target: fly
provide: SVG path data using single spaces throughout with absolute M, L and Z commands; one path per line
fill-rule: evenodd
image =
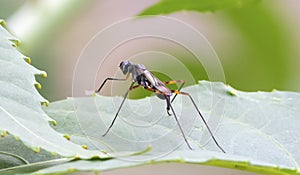
M 98 90 L 94 91 L 97 93 L 99 92 L 108 80 L 124 81 L 128 79 L 131 73 L 133 81 L 130 86 L 126 92 L 122 101 L 110 125 L 106 131 L 103 135 L 104 137 L 109 132 L 113 125 L 124 103 L 124 102 L 127 97 L 129 92 L 139 87 L 142 87 L 147 90 L 155 93 L 161 99 L 166 100 L 167 105 L 166 109 L 168 114 L 169 115 L 173 114 L 182 135 L 189 149 L 193 150 L 192 149 L 185 135 L 177 117 L 171 103 L 172 103 L 178 94 L 182 94 L 183 95 L 188 96 L 198 113 L 203 122 L 208 130 L 212 138 L 219 149 L 224 153 L 225 153 L 224 149 L 218 143 L 210 129 L 207 123 L 196 104 L 194 100 L 190 94 L 186 92 L 182 92 L 181 90 L 185 82 L 184 80 L 174 80 L 163 82 L 156 77 L 148 70 L 147 70 L 145 66 L 141 64 L 135 64 L 129 61 L 125 60 L 120 63 L 119 67 L 124 75 L 126 75 L 126 77 L 122 79 L 118 78 L 106 78 L 101 85 Z M 165 84 L 176 84 L 178 83 L 182 83 L 177 90 L 170 90 Z M 173 98 L 171 99 L 172 94 L 175 94 Z

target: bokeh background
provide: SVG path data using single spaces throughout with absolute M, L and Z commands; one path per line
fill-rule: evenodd
M 222 64 L 227 83 L 240 90 L 249 91 L 270 91 L 274 89 L 294 91 L 300 91 L 300 68 L 300 29 L 300 14 L 299 10 L 300 2 L 296 0 L 263 0 L 242 8 L 233 8 L 201 13 L 193 11 L 182 11 L 166 15 L 181 20 L 193 26 L 205 36 L 215 50 Z M 100 1 L 92 0 L 9 0 L 0 0 L 0 17 L 6 20 L 8 29 L 22 41 L 21 50 L 24 54 L 30 56 L 33 65 L 48 72 L 48 79 L 37 77 L 43 86 L 41 93 L 50 101 L 60 100 L 72 95 L 72 79 L 76 62 L 87 42 L 98 32 L 117 21 L 136 16 L 148 7 L 158 2 L 157 0 L 104 0 Z M 181 60 L 190 70 L 196 80 L 208 79 L 200 63 L 190 62 L 186 54 L 174 49 L 173 54 Z M 106 69 L 100 71 L 99 82 L 112 70 L 117 71 L 119 62 L 124 58 L 119 58 Z M 132 49 L 125 49 L 117 56 L 130 55 Z M 94 83 L 83 88 L 93 89 Z M 155 48 L 155 44 L 149 44 L 145 47 Z M 187 35 L 183 30 L 182 35 Z M 188 81 L 188 85 L 194 83 Z

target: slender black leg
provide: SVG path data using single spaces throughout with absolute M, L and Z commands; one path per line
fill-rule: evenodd
M 167 106 L 171 109 L 175 119 L 180 129 L 181 133 L 183 136 L 186 143 L 190 150 L 191 149 L 192 151 L 192 148 L 188 142 L 186 137 L 180 124 L 173 108 L 171 104 L 171 102 L 169 96 L 167 96 L 165 95 L 166 100 L 167 102 Z
M 178 91 L 180 91 L 184 85 L 185 83 L 185 81 L 183 80 L 177 80 L 182 83 L 179 88 Z M 173 102 L 178 94 L 174 94 L 176 95 L 172 98 L 171 103 Z
M 139 86 L 133 86 L 134 84 L 134 82 L 132 82 L 129 88 L 126 92 L 122 101 L 112 122 L 106 132 L 102 135 L 103 137 L 107 135 L 108 131 L 109 132 L 113 125 L 123 105 L 125 100 L 127 97 L 129 92 L 133 89 Z
M 181 83 L 180 88 L 179 86 L 178 91 L 180 91 L 184 85 L 185 84 L 185 80 L 172 80 L 164 82 L 164 84 L 174 84 Z M 173 115 L 169 112 L 170 110 L 170 109 L 167 105 L 167 113 L 169 116 Z M 172 103 L 178 94 L 174 94 L 176 95 L 172 98 L 171 103 Z
M 143 87 L 147 90 L 151 91 L 155 93 L 164 95 L 165 98 L 167 103 L 167 109 L 171 109 L 178 126 L 179 126 L 179 128 L 183 136 L 186 143 L 189 148 L 189 149 L 193 150 L 192 149 L 189 143 L 188 142 L 186 137 L 180 124 L 173 108 L 171 104 L 170 98 L 171 97 L 164 94 L 164 93 L 158 90 L 154 89 L 150 87 Z
M 107 81 L 110 80 L 124 81 L 127 79 L 112 78 L 108 77 L 110 78 L 106 78 L 98 89 L 98 90 L 95 91 L 96 93 L 100 92 L 100 91 Z
M 223 153 L 225 153 L 224 149 L 221 147 L 217 141 L 212 133 L 212 132 L 209 127 L 206 121 L 202 115 L 200 111 L 196 105 L 194 100 L 193 99 L 190 95 L 189 93 L 188 95 L 196 109 L 200 116 L 207 128 L 209 132 L 215 143 Z
M 209 132 L 211 136 L 215 143 L 222 152 L 225 153 L 224 149 L 221 147 L 215 138 L 207 123 L 205 119 L 201 113 L 195 102 L 190 94 L 185 92 L 181 92 L 176 90 L 172 90 L 173 93 L 185 95 L 189 97 L 197 111 L 202 120 Z

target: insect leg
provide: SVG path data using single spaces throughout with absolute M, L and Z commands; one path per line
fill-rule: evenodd
M 165 84 L 174 84 L 181 83 L 180 88 L 179 86 L 178 91 L 180 91 L 184 85 L 185 84 L 185 80 L 169 80 L 171 81 L 162 82 Z M 169 112 L 170 110 L 169 106 L 167 106 L 167 107 L 167 113 L 169 116 L 173 115 Z M 172 98 L 171 103 L 172 103 L 178 94 L 174 94 L 176 95 Z
M 170 90 L 174 93 L 177 94 L 181 94 L 189 97 L 197 111 L 199 115 L 204 123 L 210 134 L 215 143 L 222 152 L 225 153 L 224 149 L 221 147 L 215 138 L 207 123 L 205 119 L 201 113 L 194 100 L 190 94 L 185 92 L 183 92 L 176 90 Z
M 177 125 L 178 125 L 182 135 L 183 135 L 185 141 L 190 150 L 192 150 L 192 148 L 188 142 L 186 137 L 180 124 L 173 108 L 171 104 L 171 102 L 169 98 L 168 99 L 166 95 L 167 106 L 168 105 L 169 106 L 172 111 L 172 112 L 177 123 Z
M 102 135 L 103 137 L 106 136 L 109 131 L 112 127 L 122 107 L 126 98 L 127 97 L 129 92 L 134 89 L 138 87 L 139 87 L 139 85 L 133 86 L 134 82 L 132 82 L 129 88 L 126 92 L 122 101 L 117 111 L 117 113 L 116 113 L 114 118 L 106 132 Z
M 181 83 L 180 87 L 176 90 L 180 91 L 181 90 L 185 83 L 185 80 L 172 80 L 164 82 L 164 84 L 174 84 Z M 171 103 L 172 103 L 178 94 L 174 94 L 176 95 L 172 98 Z
M 126 81 L 128 79 L 129 75 L 128 73 L 126 77 L 127 78 L 120 79 L 122 78 L 112 78 L 110 77 L 106 78 L 98 89 L 99 90 L 94 91 L 97 93 L 100 92 L 102 88 L 108 80 L 124 81 Z
M 160 94 L 164 95 L 167 102 L 167 108 L 170 108 L 171 109 L 173 114 L 174 114 L 174 117 L 181 132 L 186 143 L 189 148 L 189 149 L 193 150 L 192 149 L 189 143 L 188 142 L 186 137 L 180 124 L 173 108 L 171 104 L 170 97 L 166 95 L 162 92 L 158 90 L 150 88 L 151 87 L 143 87 L 147 90 Z

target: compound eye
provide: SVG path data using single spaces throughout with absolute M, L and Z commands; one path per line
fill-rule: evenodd
M 119 65 L 120 68 L 124 63 L 124 61 L 122 61 Z

